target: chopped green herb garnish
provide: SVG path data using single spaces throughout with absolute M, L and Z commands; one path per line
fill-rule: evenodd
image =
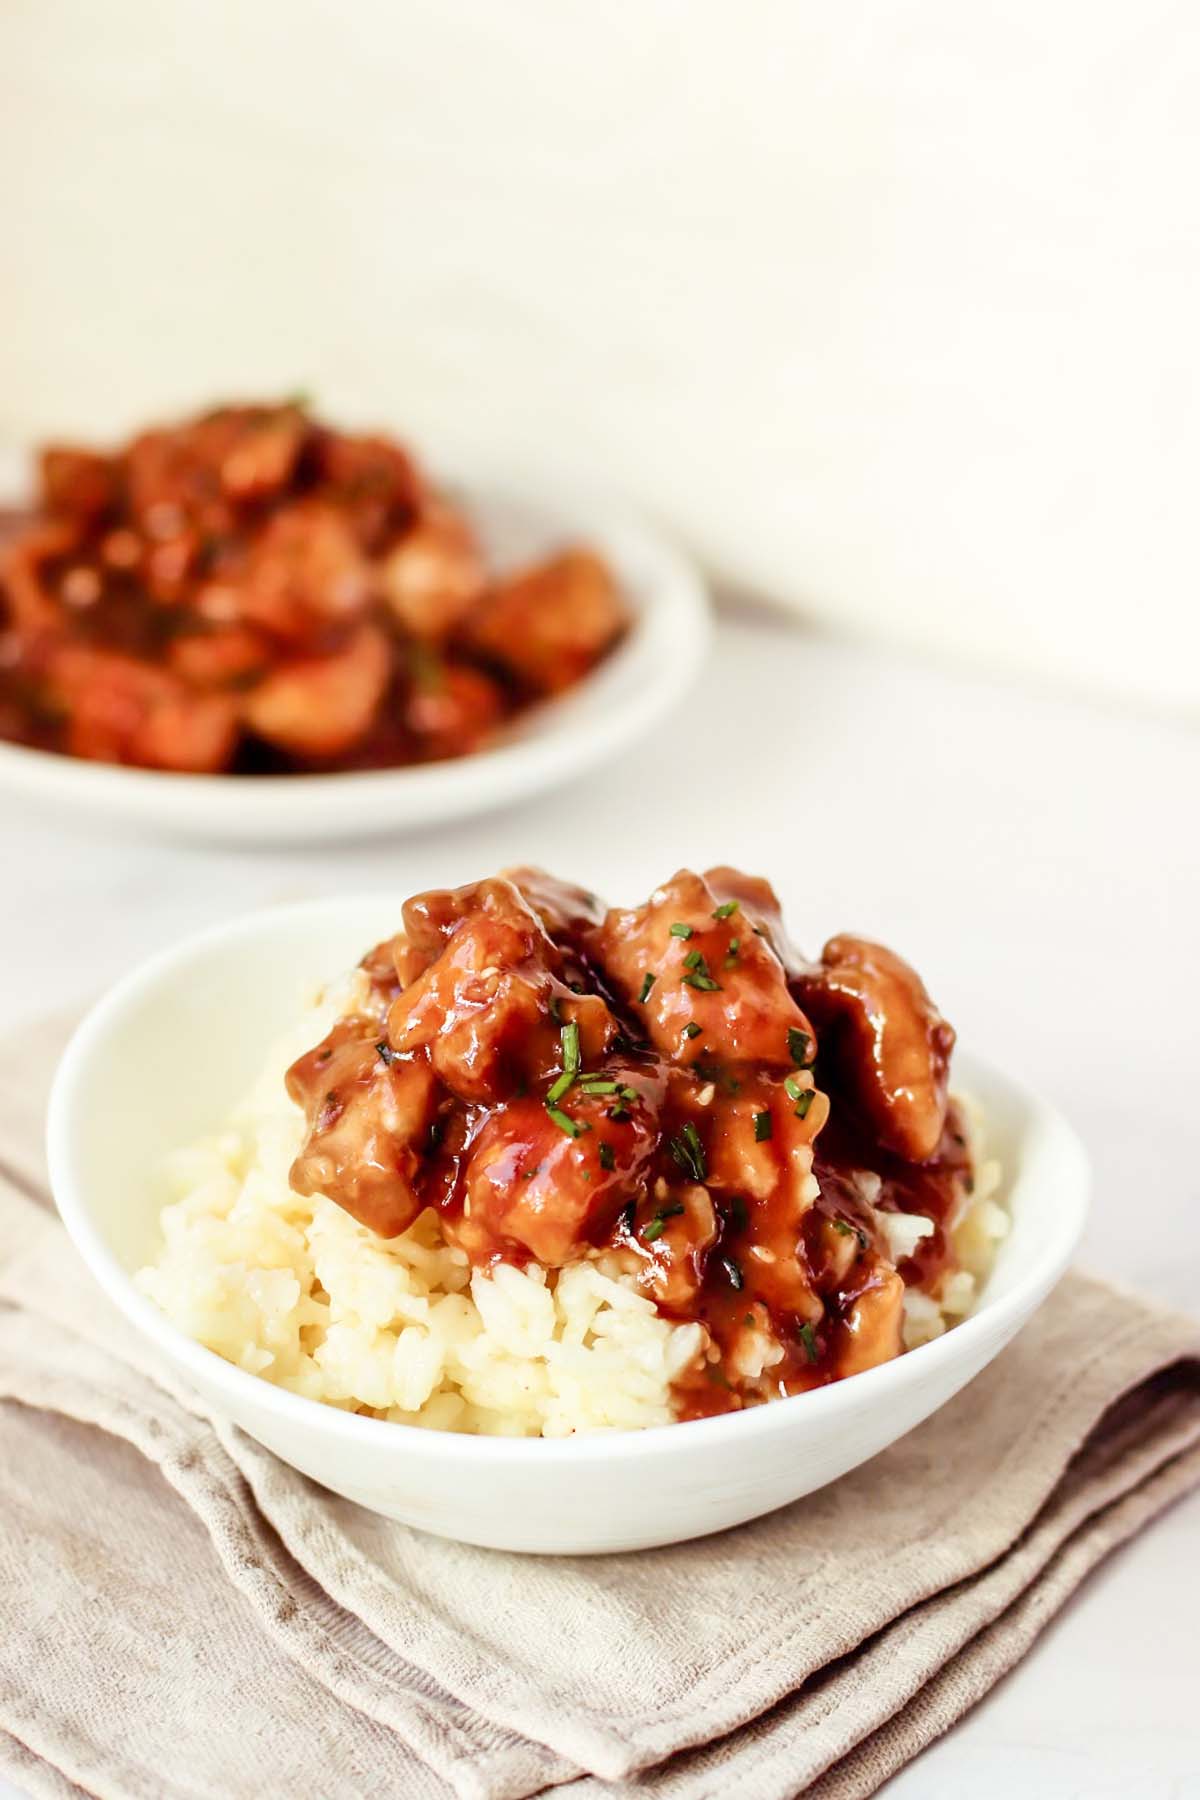
M 580 1052 L 579 1027 L 577 1022 L 572 1021 L 563 1025 L 560 1032 L 562 1047 L 564 1072 L 574 1076 L 580 1068 Z
M 701 1034 L 701 1026 L 692 1020 L 684 1028 L 684 1036 L 690 1039 L 693 1039 Z
M 773 1127 L 772 1114 L 765 1110 L 754 1114 L 755 1140 L 760 1143 L 772 1139 Z
M 611 1109 L 607 1115 L 609 1119 L 615 1122 L 621 1122 L 626 1121 L 632 1116 L 626 1106 L 619 1104 Z
M 586 1123 L 573 1119 L 557 1107 L 548 1102 L 546 1109 L 549 1117 L 555 1124 L 571 1138 L 576 1138 L 590 1128 Z
M 736 898 L 720 904 L 713 912 L 712 917 L 718 920 L 723 920 L 728 918 L 738 911 L 740 903 Z
M 794 1077 L 788 1077 L 784 1083 L 786 1095 L 793 1100 L 798 1100 L 803 1090 L 798 1082 Z
M 693 949 L 684 959 L 684 966 L 690 969 L 701 969 L 705 967 L 705 959 L 700 951 Z
M 682 1204 L 674 1204 L 657 1211 L 651 1221 L 643 1228 L 642 1233 L 643 1240 L 647 1242 L 656 1241 L 662 1234 L 665 1228 L 666 1221 L 675 1216 L 683 1215 L 685 1209 Z
M 690 972 L 683 977 L 684 983 L 699 991 L 720 991 L 720 985 L 706 972 Z
M 375 1044 L 376 1053 L 385 1066 L 391 1066 L 395 1059 L 396 1053 L 386 1041 L 380 1041 Z
M 593 1075 L 585 1074 L 579 1077 L 579 1086 L 584 1093 L 591 1095 L 614 1094 L 618 1092 L 619 1084 L 615 1079 L 597 1074 Z
M 707 1169 L 705 1153 L 694 1124 L 690 1120 L 683 1127 L 680 1133 L 669 1141 L 668 1150 L 678 1165 L 697 1182 L 705 1181 Z
M 730 941 L 725 959 L 726 966 L 736 961 L 738 956 L 740 945 L 740 939 L 734 936 Z
M 675 922 L 670 925 L 669 934 L 674 937 L 682 939 L 690 939 L 693 935 L 693 927 L 683 922 Z
M 644 1003 L 647 999 L 655 982 L 656 977 L 650 972 L 646 972 L 644 976 L 641 990 L 638 997 L 639 1003 Z
M 810 1065 L 812 1040 L 810 1034 L 791 1026 L 788 1030 L 788 1051 L 797 1067 L 806 1067 Z
M 840 1218 L 836 1218 L 832 1220 L 833 1229 L 841 1235 L 850 1236 L 854 1236 L 855 1232 L 853 1227 Z
M 599 1160 L 602 1170 L 611 1171 L 615 1168 L 615 1154 L 612 1144 L 605 1140 L 600 1140 L 598 1147 Z
M 635 1101 L 640 1098 L 639 1091 L 625 1084 L 618 1090 L 622 1098 L 628 1101 Z
M 733 1257 L 723 1255 L 721 1262 L 732 1288 L 736 1291 L 741 1291 L 744 1286 L 744 1275 L 739 1265 Z
M 563 1097 L 569 1090 L 573 1084 L 575 1078 L 572 1074 L 564 1072 L 554 1082 L 548 1092 L 546 1102 L 547 1106 L 551 1106 Z
M 819 1352 L 815 1340 L 813 1328 L 810 1323 L 806 1322 L 798 1328 L 797 1335 L 803 1345 L 809 1362 L 815 1364 L 819 1359 Z
M 802 1092 L 797 1100 L 794 1110 L 796 1116 L 801 1119 L 806 1118 L 811 1107 L 815 1094 L 815 1090 L 810 1089 Z

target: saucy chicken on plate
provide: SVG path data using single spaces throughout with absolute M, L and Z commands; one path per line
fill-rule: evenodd
M 457 1431 L 547 1436 L 694 1419 L 784 1397 L 866 1370 L 941 1332 L 968 1311 L 1007 1222 L 967 1104 L 947 1093 L 954 1036 L 912 968 L 878 943 L 840 933 L 812 960 L 792 949 L 772 886 L 729 867 L 673 876 L 642 905 L 610 909 L 582 889 L 529 868 L 407 900 L 393 935 L 320 1002 L 320 1025 L 300 1021 L 219 1138 L 179 1153 L 160 1255 L 138 1282 L 178 1325 L 234 1363 L 302 1394 L 375 1417 Z
M 724 867 L 676 875 L 639 908 L 606 911 L 592 895 L 531 869 L 407 902 L 402 934 L 366 958 L 367 1002 L 289 1070 L 289 1091 L 305 1111 L 309 1132 L 291 1177 L 300 1193 L 323 1193 L 381 1236 L 398 1236 L 430 1205 L 475 1266 L 533 1260 L 552 1270 L 608 1249 L 661 1311 L 705 1326 L 706 1354 L 678 1382 L 684 1414 L 714 1413 L 776 1391 L 796 1391 L 864 1369 L 900 1353 L 905 1282 L 928 1284 L 945 1270 L 952 1225 L 973 1174 L 962 1117 L 946 1096 L 953 1035 L 913 970 L 886 948 L 854 936 L 835 936 L 813 964 L 790 949 L 771 887 Z M 896 1266 L 880 1214 L 920 1214 L 934 1226 Z
M 9 516 L 0 544 L 0 738 L 85 759 L 188 773 L 290 773 L 386 767 L 462 756 L 484 746 L 515 714 L 574 685 L 614 648 L 629 625 L 628 608 L 605 562 L 585 545 L 569 545 L 536 566 L 501 573 L 490 569 L 467 516 L 430 482 L 408 451 L 389 438 L 336 432 L 295 402 L 222 407 L 180 425 L 144 431 L 115 453 L 63 446 L 42 451 L 37 509 L 27 518 Z

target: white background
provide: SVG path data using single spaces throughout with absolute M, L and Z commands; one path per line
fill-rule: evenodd
M 1185 0 L 666 0 L 254 0 L 4 0 L 0 20 L 0 432 L 83 431 L 101 434 L 219 393 L 308 386 L 333 410 L 353 408 L 518 460 L 562 462 L 616 479 L 740 582 L 847 626 L 1182 706 L 1200 700 L 1195 482 L 1200 462 L 1200 208 L 1200 11 Z

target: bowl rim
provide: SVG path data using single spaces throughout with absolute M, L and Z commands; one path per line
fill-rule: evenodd
M 229 1395 L 229 1415 L 236 1417 L 244 1405 L 336 1440 L 436 1461 L 448 1457 L 469 1465 L 589 1463 L 660 1455 L 671 1450 L 715 1448 L 845 1411 L 861 1411 L 961 1358 L 999 1327 L 1002 1342 L 1049 1293 L 1067 1267 L 1087 1220 L 1091 1169 L 1081 1140 L 1057 1108 L 993 1065 L 967 1050 L 963 1059 L 1015 1104 L 1033 1156 L 1008 1176 L 1010 1189 L 1044 1180 L 1039 1164 L 1058 1164 L 1054 1202 L 1037 1253 L 1004 1293 L 989 1299 L 940 1336 L 885 1363 L 816 1389 L 731 1413 L 646 1427 L 606 1430 L 560 1438 L 503 1437 L 441 1431 L 355 1414 L 290 1391 L 236 1366 L 180 1330 L 134 1283 L 90 1215 L 85 1174 L 74 1153 L 74 1123 L 83 1104 L 90 1065 L 162 981 L 216 948 L 258 938 L 275 923 L 379 908 L 386 890 L 263 907 L 198 931 L 157 952 L 122 977 L 92 1006 L 74 1031 L 55 1071 L 47 1110 L 46 1151 L 52 1195 L 67 1232 L 99 1286 L 133 1327 L 200 1387 Z
M 260 775 L 201 774 L 101 763 L 0 739 L 0 786 L 29 798 L 100 809 L 113 817 L 161 825 L 176 835 L 239 835 L 256 826 L 315 840 L 327 834 L 311 817 L 342 802 L 358 808 L 344 835 L 358 834 L 364 809 L 399 799 L 417 826 L 476 810 L 462 795 L 476 785 L 499 803 L 569 779 L 632 741 L 684 697 L 698 675 L 712 639 L 712 610 L 708 584 L 696 563 L 672 537 L 604 488 L 537 472 L 521 483 L 496 475 L 488 464 L 469 460 L 437 476 L 458 486 L 467 505 L 512 511 L 558 535 L 593 539 L 630 583 L 635 564 L 649 571 L 647 604 L 635 596 L 631 625 L 622 641 L 570 690 L 546 697 L 517 716 L 490 746 L 458 757 L 372 769 Z M 387 817 L 377 829 L 397 828 Z

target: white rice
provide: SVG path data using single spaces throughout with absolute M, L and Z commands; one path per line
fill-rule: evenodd
M 401 1237 L 384 1241 L 325 1197 L 300 1197 L 289 1188 L 288 1172 L 304 1138 L 304 1117 L 284 1091 L 287 1065 L 322 1035 L 341 1006 L 330 1001 L 276 1048 L 259 1082 L 221 1134 L 177 1153 L 169 1160 L 160 1253 L 135 1279 L 181 1330 L 241 1368 L 320 1402 L 394 1421 L 466 1433 L 548 1437 L 672 1422 L 672 1382 L 709 1347 L 703 1325 L 665 1320 L 612 1255 L 571 1264 L 551 1279 L 536 1265 L 471 1272 L 465 1252 L 445 1243 L 436 1213 L 427 1210 Z M 938 1335 L 970 1309 L 1008 1218 L 994 1198 L 1000 1171 L 987 1162 L 979 1169 L 972 1203 L 954 1236 L 962 1265 L 935 1298 L 910 1290 L 906 1302 L 905 1347 Z M 931 1227 L 927 1220 L 892 1214 L 883 1227 L 899 1255 Z

